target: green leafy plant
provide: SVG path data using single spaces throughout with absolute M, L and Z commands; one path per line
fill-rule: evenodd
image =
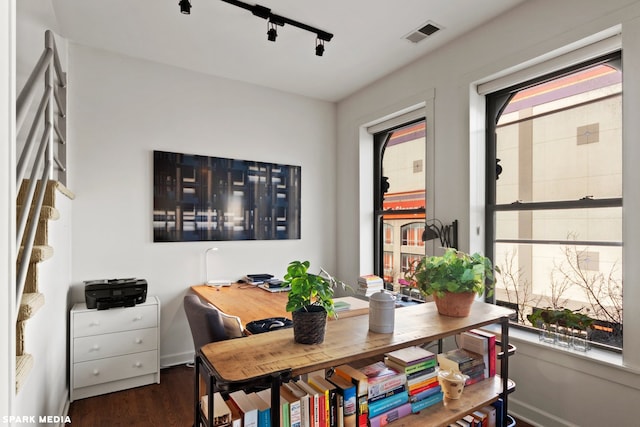
M 420 259 L 417 263 L 414 270 L 407 278 L 415 283 L 422 293 L 428 296 L 434 294 L 441 298 L 445 292 L 459 293 L 466 292 L 473 292 L 479 295 L 483 294 L 486 282 L 491 284 L 495 282 L 492 263 L 490 259 L 478 253 L 468 254 L 449 247 L 442 256 L 428 256 Z
M 290 286 L 286 308 L 287 312 L 302 311 L 309 311 L 309 307 L 314 306 L 319 306 L 325 309 L 329 316 L 337 317 L 335 311 L 333 300 L 334 289 L 339 286 L 346 290 L 349 286 L 339 281 L 322 269 L 320 274 L 313 274 L 308 272 L 310 261 L 293 261 L 288 265 L 282 286 Z
M 553 325 L 553 324 L 579 330 L 587 330 L 593 324 L 593 319 L 577 310 L 573 311 L 569 309 L 548 309 L 537 309 L 533 311 L 533 313 L 527 316 L 527 320 L 529 320 L 533 326 L 538 327 Z

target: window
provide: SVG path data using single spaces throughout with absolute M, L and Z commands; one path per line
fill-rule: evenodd
M 487 254 L 501 270 L 493 297 L 497 302 L 517 308 L 517 324 L 532 326 L 527 317 L 537 309 L 566 309 L 586 315 L 593 320 L 590 339 L 596 345 L 615 350 L 622 349 L 622 70 L 620 54 L 616 53 L 487 95 Z
M 425 222 L 424 221 L 420 222 L 415 222 L 404 225 L 401 228 L 402 245 L 413 246 L 424 246 L 424 241 L 422 240 L 422 236 L 425 230 Z
M 398 290 L 400 286 L 398 279 L 402 279 L 406 270 L 404 264 L 408 257 L 418 258 L 425 255 L 425 245 L 421 238 L 425 228 L 426 196 L 425 186 L 426 124 L 424 118 L 374 134 L 374 246 L 374 266 L 376 274 L 384 277 L 387 287 Z

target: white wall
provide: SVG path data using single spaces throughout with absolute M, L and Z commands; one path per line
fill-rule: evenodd
M 435 217 L 447 222 L 457 218 L 460 222 L 460 246 L 462 250 L 482 249 L 483 223 L 476 210 L 481 197 L 482 184 L 471 171 L 477 170 L 476 158 L 481 162 L 483 149 L 470 146 L 470 141 L 483 141 L 482 101 L 474 98 L 471 86 L 475 82 L 616 25 L 622 24 L 625 74 L 625 183 L 638 182 L 638 173 L 629 156 L 638 156 L 635 140 L 640 89 L 637 80 L 640 57 L 639 32 L 640 2 L 625 0 L 602 2 L 598 0 L 539 0 L 528 2 L 437 51 L 386 77 L 338 103 L 338 181 L 345 184 L 338 188 L 337 202 L 341 210 L 352 214 L 339 217 L 337 243 L 338 275 L 342 277 L 357 276 L 372 255 L 369 248 L 358 245 L 359 236 L 371 232 L 358 227 L 367 213 L 360 210 L 357 197 L 360 177 L 369 174 L 356 168 L 368 142 L 359 133 L 359 128 L 369 122 L 415 103 L 414 94 L 433 89 L 435 96 L 435 180 L 426 190 L 434 193 Z M 620 360 L 604 363 L 542 351 L 537 343 L 514 339 L 519 346 L 509 375 L 519 384 L 510 401 L 510 410 L 545 426 L 635 425 L 637 421 L 631 402 L 640 401 L 640 377 L 637 370 L 620 367 Z M 640 252 L 638 234 L 639 225 L 628 207 L 637 208 L 639 195 L 632 194 L 627 184 L 625 194 L 625 283 L 633 285 L 640 276 L 640 268 L 635 260 Z M 625 347 L 632 356 L 638 353 L 636 333 L 625 337 Z M 640 328 L 637 311 L 627 308 L 625 323 Z M 637 302 L 637 287 L 627 286 L 624 298 Z M 599 402 L 600 398 L 607 400 L 596 405 L 584 404 Z
M 322 266 L 331 271 L 335 268 L 335 105 L 329 103 L 196 73 L 70 44 L 69 49 L 69 106 L 71 150 L 70 187 L 75 193 L 73 232 L 73 300 L 83 300 L 83 280 L 129 277 L 145 278 L 149 285 L 149 294 L 159 296 L 161 301 L 161 364 L 166 365 L 189 361 L 194 348 L 182 306 L 182 298 L 189 286 L 204 282 L 204 250 L 215 246 L 220 250 L 209 257 L 211 269 L 218 278 L 240 278 L 247 273 L 266 272 L 283 276 L 289 261 L 296 259 L 308 259 L 315 270 Z M 302 167 L 302 236 L 299 240 L 172 243 L 153 243 L 152 228 L 153 180 L 152 150 L 158 150 L 297 165 Z

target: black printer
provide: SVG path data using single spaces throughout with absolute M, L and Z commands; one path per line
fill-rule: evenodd
M 85 299 L 87 308 L 92 309 L 96 308 L 100 310 L 108 309 L 114 307 L 130 307 L 146 302 L 147 287 L 147 283 L 145 279 L 125 278 L 123 279 L 116 279 L 100 280 L 84 281 L 85 287 Z

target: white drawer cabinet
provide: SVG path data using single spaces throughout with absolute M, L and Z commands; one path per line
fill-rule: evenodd
M 145 303 L 125 308 L 113 308 L 106 310 L 87 309 L 85 303 L 74 304 L 70 314 L 70 401 L 139 386 L 160 382 L 159 343 L 160 303 L 157 297 L 151 296 L 146 299 Z

